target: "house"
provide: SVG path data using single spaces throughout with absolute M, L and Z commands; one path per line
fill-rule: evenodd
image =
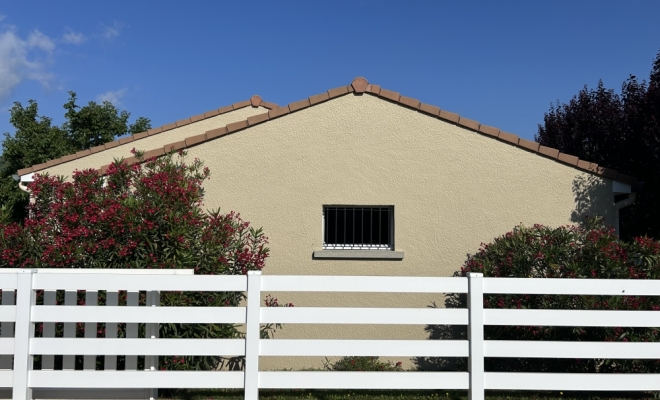
M 618 226 L 618 209 L 631 202 L 633 178 L 464 117 L 356 78 L 352 83 L 281 107 L 254 96 L 249 100 L 19 171 L 22 182 L 30 181 L 35 172 L 70 176 L 74 170 L 95 167 L 103 171 L 115 157 L 124 157 L 132 164 L 131 149 L 146 150 L 146 157 L 186 148 L 192 157 L 198 157 L 211 169 L 212 179 L 206 183 L 206 207 L 237 211 L 255 226 L 263 227 L 270 240 L 271 253 L 264 274 L 376 275 L 451 276 L 481 244 L 509 231 L 518 223 L 555 226 L 576 223 L 585 215 L 601 214 L 609 225 Z M 426 307 L 433 301 L 443 302 L 440 296 L 374 294 L 370 296 L 276 293 L 276 297 L 299 306 L 328 305 Z M 313 325 L 287 326 L 277 334 L 281 338 L 427 338 L 422 327 L 394 326 L 375 326 L 357 330 L 350 326 L 338 326 L 330 330 Z M 297 360 L 293 365 L 281 360 L 263 361 L 264 368 L 321 366 L 319 360 Z M 627 198 L 615 204 L 615 196 Z

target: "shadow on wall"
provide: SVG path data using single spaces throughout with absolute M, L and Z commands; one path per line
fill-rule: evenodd
M 613 226 L 615 223 L 616 215 L 612 214 L 616 212 L 612 206 L 614 200 L 612 190 L 607 180 L 591 175 L 579 175 L 574 178 L 572 190 L 575 198 L 575 209 L 571 214 L 571 221 L 576 224 L 584 224 L 586 216 L 603 216 L 605 224 Z
M 413 357 L 412 361 L 418 371 L 467 371 L 467 358 L 449 357 Z M 467 326 L 463 325 L 426 325 L 425 330 L 429 336 L 429 340 L 467 340 L 468 336 L 467 331 Z M 444 308 L 467 308 L 467 294 L 446 294 Z M 434 308 L 440 307 L 436 303 L 432 303 L 429 307 Z M 455 272 L 453 276 L 460 276 L 460 272 Z

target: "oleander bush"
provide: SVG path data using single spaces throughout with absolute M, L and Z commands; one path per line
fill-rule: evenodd
M 204 189 L 202 183 L 210 177 L 210 172 L 198 158 L 188 162 L 185 151 L 145 160 L 142 153 L 133 151 L 135 157 L 140 161 L 131 165 L 119 159 L 110 165 L 104 177 L 95 169 L 74 172 L 71 182 L 62 177 L 36 175 L 29 187 L 35 200 L 29 205 L 29 217 L 21 224 L 0 224 L 0 267 L 39 268 L 124 268 L 150 269 L 179 268 L 194 269 L 195 274 L 217 275 L 224 274 L 245 274 L 251 270 L 262 270 L 268 255 L 267 239 L 262 230 L 253 228 L 235 212 L 222 213 L 218 210 L 203 211 Z M 162 306 L 236 306 L 245 298 L 241 292 L 162 292 L 161 299 Z M 243 334 L 232 324 L 161 324 L 160 336 L 172 338 L 238 338 Z M 214 369 L 222 366 L 241 368 L 242 358 L 171 356 L 161 358 L 161 369 Z M 98 337 L 105 336 L 105 324 L 98 324 Z M 274 326 L 267 326 L 263 334 L 273 333 Z M 104 304 L 106 295 L 102 291 L 99 303 Z M 125 292 L 120 294 L 120 304 L 125 301 Z M 126 333 L 120 324 L 119 337 Z M 84 298 L 79 297 L 79 304 L 84 304 Z M 82 323 L 77 333 L 82 336 Z M 58 302 L 64 301 L 60 292 Z M 141 300 L 144 305 L 144 293 Z
M 485 277 L 512 277 L 586 279 L 660 279 L 660 242 L 644 237 L 639 237 L 630 242 L 620 241 L 613 229 L 604 226 L 600 218 L 591 218 L 582 226 L 564 226 L 555 228 L 539 225 L 528 227 L 520 225 L 488 244 L 482 244 L 476 254 L 470 255 L 456 276 L 464 276 L 469 272 L 482 272 Z M 638 342 L 660 342 L 660 327 L 646 328 L 615 327 L 611 328 L 584 327 L 498 326 L 485 326 L 485 340 L 599 341 Z M 507 295 L 492 294 L 484 296 L 484 308 L 603 310 L 651 310 L 660 312 L 660 296 L 591 296 Z M 645 360 L 573 359 L 509 359 L 486 358 L 486 369 L 493 371 L 608 372 L 612 373 L 627 372 L 641 373 L 660 372 L 660 358 Z M 446 305 L 450 307 L 465 306 L 465 295 L 452 295 L 447 298 Z

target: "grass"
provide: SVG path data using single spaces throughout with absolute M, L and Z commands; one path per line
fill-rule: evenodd
M 261 390 L 258 398 L 266 400 L 382 400 L 467 400 L 467 391 L 448 391 L 444 390 L 424 391 L 401 391 L 393 390 L 389 391 L 367 390 L 304 390 Z M 485 393 L 488 400 L 521 400 L 536 399 L 559 400 L 573 399 L 588 400 L 614 400 L 651 399 L 656 398 L 653 394 L 641 392 L 618 393 L 572 392 L 511 392 L 494 391 Z M 165 394 L 159 398 L 167 399 L 188 400 L 243 400 L 243 390 L 189 390 Z

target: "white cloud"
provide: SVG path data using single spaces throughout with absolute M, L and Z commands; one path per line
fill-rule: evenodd
M 55 48 L 54 42 L 47 36 L 37 30 L 34 31 L 25 39 L 20 38 L 12 28 L 0 34 L 0 100 L 6 98 L 11 92 L 14 87 L 24 80 L 35 80 L 47 87 L 53 76 L 45 70 L 43 63 L 39 61 L 39 57 L 49 56 Z
M 103 24 L 101 24 L 100 28 L 101 32 L 100 35 L 104 38 L 110 40 L 120 35 L 120 31 L 124 26 L 124 24 L 116 21 L 114 21 L 112 26 L 108 26 Z
M 86 41 L 87 39 L 84 34 L 75 32 L 69 28 L 67 28 L 67 32 L 62 36 L 62 40 L 66 43 L 70 44 L 79 45 Z
M 127 94 L 127 89 L 123 88 L 115 91 L 110 91 L 97 95 L 96 100 L 100 103 L 107 101 L 111 103 L 116 106 L 121 106 L 121 99 Z

